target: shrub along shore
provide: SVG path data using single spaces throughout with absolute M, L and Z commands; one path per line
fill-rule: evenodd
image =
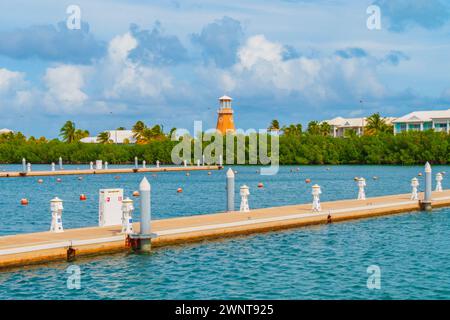
M 381 133 L 374 135 L 360 136 L 351 136 L 344 138 L 335 138 L 318 134 L 305 133 L 289 134 L 284 134 L 280 136 L 279 160 L 282 165 L 331 164 L 400 164 L 405 165 L 422 164 L 426 161 L 437 164 L 450 164 L 450 135 L 431 131 L 425 132 L 408 132 L 396 135 L 389 133 Z M 171 164 L 171 151 L 178 141 L 172 141 L 167 137 L 160 138 L 143 144 L 90 144 L 78 142 L 64 142 L 57 139 L 52 140 L 27 138 L 20 133 L 0 135 L 0 163 L 21 163 L 22 158 L 26 158 L 28 162 L 46 164 L 57 161 L 60 156 L 67 162 L 75 164 L 88 163 L 97 159 L 101 159 L 112 164 L 118 164 L 133 163 L 136 156 L 141 160 L 145 159 L 147 163 L 155 163 L 157 159 L 162 163 Z M 248 144 L 246 150 L 246 159 L 248 159 Z M 204 142 L 203 147 L 207 146 L 210 142 Z

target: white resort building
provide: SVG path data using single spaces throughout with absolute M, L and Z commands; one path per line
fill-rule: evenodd
M 337 117 L 330 120 L 326 120 L 321 123 L 326 122 L 331 126 L 331 132 L 334 137 L 344 137 L 347 130 L 348 131 L 353 131 L 359 136 L 363 135 L 365 127 L 367 122 L 365 117 L 361 118 L 347 118 Z M 388 117 L 383 118 L 388 125 L 392 123 L 395 118 Z
M 106 130 L 109 134 L 109 138 L 112 142 L 113 143 L 117 144 L 130 143 L 135 143 L 136 141 L 137 140 L 133 137 L 133 133 L 132 130 Z M 98 138 L 97 136 L 93 137 L 87 137 L 80 140 L 80 142 L 87 143 L 99 143 Z
M 4 129 L 0 129 L 0 135 L 4 134 L 13 133 L 14 133 L 14 131 L 6 128 L 2 128 Z
M 450 109 L 446 110 L 426 111 L 418 111 L 412 112 L 393 121 L 394 127 L 394 135 L 405 131 L 423 131 L 431 129 L 438 132 L 450 132 Z

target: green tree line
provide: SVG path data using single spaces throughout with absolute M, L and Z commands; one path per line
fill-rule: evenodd
M 326 123 L 310 122 L 307 129 L 303 132 L 301 124 L 293 124 L 280 127 L 279 121 L 273 120 L 269 127 L 270 130 L 279 130 L 279 158 L 280 164 L 403 164 L 407 165 L 421 164 L 427 161 L 439 164 L 445 164 L 450 163 L 450 136 L 445 133 L 429 130 L 424 132 L 409 132 L 393 135 L 391 129 L 376 116 L 371 123 L 369 120 L 363 136 L 359 136 L 350 133 L 344 138 L 335 138 L 330 135 L 330 129 Z M 132 163 L 135 157 L 145 160 L 149 163 L 154 163 L 158 160 L 167 164 L 171 163 L 171 151 L 178 141 L 171 141 L 170 137 L 173 130 L 166 134 L 162 131 L 162 126 L 148 127 L 141 122 L 133 127 L 133 132 L 139 143 L 135 144 L 112 144 L 107 140 L 98 144 L 82 143 L 78 140 L 87 135 L 86 130 L 76 129 L 74 124 L 65 124 L 61 130 L 62 141 L 58 139 L 48 140 L 44 137 L 38 138 L 31 137 L 27 138 L 19 132 L 0 135 L 0 163 L 20 163 L 23 157 L 33 163 L 47 163 L 56 162 L 60 156 L 66 161 L 74 164 L 85 163 L 99 159 L 106 161 L 112 164 Z M 247 160 L 249 151 L 247 136 L 245 151 Z M 203 142 L 203 147 L 207 146 L 211 142 Z M 226 158 L 226 150 L 224 146 L 224 158 Z

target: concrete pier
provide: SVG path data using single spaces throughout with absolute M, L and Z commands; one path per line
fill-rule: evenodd
M 151 230 L 154 237 L 151 241 L 152 249 L 164 246 L 199 241 L 206 239 L 222 238 L 238 235 L 278 230 L 296 227 L 331 223 L 354 219 L 366 218 L 421 210 L 419 201 L 410 199 L 410 194 L 395 195 L 369 198 L 365 200 L 345 200 L 320 203 L 322 212 L 312 212 L 310 203 L 252 210 L 246 213 L 237 211 L 158 220 L 152 220 Z M 122 226 L 118 226 L 79 228 L 81 229 L 67 229 L 61 233 L 43 232 L 0 237 L 0 268 L 20 266 L 51 261 L 63 261 L 67 259 L 70 251 L 71 258 L 81 256 L 131 250 L 131 239 L 121 232 Z M 450 189 L 442 192 L 432 192 L 432 202 L 433 208 L 450 206 Z M 133 223 L 134 232 L 140 232 L 140 223 Z
M 78 175 L 101 174 L 117 174 L 121 173 L 124 174 L 131 173 L 162 172 L 187 171 L 212 170 L 219 170 L 223 168 L 220 166 L 213 165 L 211 166 L 193 166 L 189 167 L 179 166 L 175 166 L 144 168 L 130 168 L 88 169 L 73 170 L 69 169 L 52 171 L 42 171 L 20 172 L 16 171 L 12 172 L 0 172 L 0 178 L 17 177 L 22 177 L 47 176 L 70 175 Z

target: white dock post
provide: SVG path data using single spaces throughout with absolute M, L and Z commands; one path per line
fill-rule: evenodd
M 358 189 L 359 187 L 358 196 L 357 200 L 365 200 L 366 198 L 364 187 L 366 186 L 366 180 L 362 177 L 361 176 L 358 180 Z
M 27 171 L 26 159 L 24 157 L 22 160 L 22 171 L 25 172 Z
M 436 176 L 436 187 L 435 191 L 437 192 L 441 192 L 443 191 L 442 187 L 442 183 L 443 177 L 441 173 L 437 173 Z
M 51 232 L 59 233 L 65 231 L 63 230 L 62 217 L 63 205 L 63 201 L 57 197 L 56 197 L 50 201 L 50 207 L 52 214 L 52 219 L 50 231 Z
M 205 164 L 205 155 L 202 155 L 202 166 L 206 165 Z
M 223 164 L 223 156 L 221 153 L 219 156 L 219 166 L 222 166 Z
M 200 159 L 197 159 L 197 166 L 200 166 Z
M 90 165 L 90 170 L 93 170 L 94 168 L 92 160 L 89 165 Z
M 31 163 L 28 163 L 27 166 L 27 172 L 31 172 Z
M 418 200 L 418 192 L 419 182 L 417 178 L 415 176 L 413 179 L 412 177 L 411 183 L 412 191 L 411 196 L 411 200 Z
M 313 198 L 312 209 L 313 212 L 320 212 L 321 210 L 320 197 L 321 191 L 321 187 L 318 185 L 316 184 L 312 186 L 312 194 Z
M 160 166 L 160 162 L 158 159 L 156 162 L 156 167 L 159 168 Z
M 62 170 L 63 170 L 63 164 L 62 157 L 59 157 L 59 169 Z
M 422 210 L 430 211 L 432 208 L 432 203 L 431 205 L 432 197 L 432 170 L 430 165 L 428 161 L 425 165 L 425 187 L 424 198 L 422 202 L 421 201 L 421 206 Z
M 248 198 L 250 194 L 249 189 L 250 188 L 246 185 L 242 185 L 240 189 L 241 201 L 240 208 L 240 212 L 248 212 L 250 211 L 249 207 Z
M 151 252 L 151 190 L 151 186 L 147 179 L 144 177 L 139 185 L 140 199 L 141 214 L 140 221 L 140 232 L 138 237 L 139 239 L 139 250 L 145 252 Z
M 227 211 L 229 212 L 234 211 L 234 206 L 235 186 L 235 175 L 232 169 L 230 168 L 229 168 L 226 174 L 226 178 L 227 184 L 226 183 L 227 197 Z
M 51 164 L 51 170 L 53 173 L 56 169 L 55 163 L 53 161 Z
M 134 209 L 133 202 L 128 196 L 127 198 L 122 201 L 122 233 L 128 234 L 132 234 L 133 232 L 133 224 L 132 226 L 133 221 L 132 217 L 132 213 Z
M 135 169 L 138 169 L 138 159 L 136 156 L 134 159 L 135 165 Z
M 185 160 L 187 159 L 183 160 L 183 163 L 184 167 L 187 167 L 187 160 Z
M 108 168 L 108 163 L 106 160 L 104 164 L 104 169 L 107 170 Z
M 145 170 L 146 166 L 146 162 L 144 159 L 142 162 L 142 168 L 144 168 Z

